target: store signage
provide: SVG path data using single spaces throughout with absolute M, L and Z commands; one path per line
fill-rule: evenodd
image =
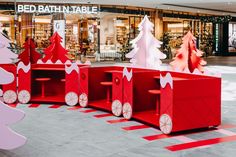
M 17 8 L 17 12 L 20 13 L 60 13 L 77 14 L 97 14 L 98 12 L 98 7 L 96 6 L 69 6 L 51 5 L 18 5 Z

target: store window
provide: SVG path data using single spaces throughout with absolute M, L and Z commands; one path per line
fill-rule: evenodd
M 76 60 L 81 59 L 80 55 L 87 56 L 93 56 L 98 50 L 98 20 L 96 6 L 90 5 L 92 6 L 74 5 L 70 6 L 62 5 L 50 5 L 44 4 L 32 5 L 33 10 L 26 7 L 28 4 L 17 4 L 17 15 L 15 19 L 15 23 L 16 27 L 13 25 L 15 37 L 12 37 L 17 43 L 22 48 L 24 43 L 27 38 L 33 38 L 36 44 L 38 51 L 42 53 L 44 49 L 50 45 L 50 38 L 55 31 L 59 31 L 62 38 L 62 44 L 69 52 L 69 56 L 72 60 Z M 1 18 L 0 21 L 5 21 L 4 25 L 9 28 L 5 28 L 8 30 L 10 29 L 8 24 L 11 20 Z M 54 12 L 53 7 L 61 8 L 60 12 Z M 56 23 L 60 25 L 61 30 L 57 30 Z M 46 10 L 39 12 L 39 11 L 42 6 Z M 21 6 L 20 9 L 21 12 L 19 12 L 19 6 Z M 14 24 L 14 15 L 12 18 Z M 48 6 L 49 10 L 46 9 Z
M 119 58 L 124 57 L 125 53 L 129 52 L 132 48 L 131 49 L 130 41 L 131 41 L 137 37 L 139 33 L 138 26 L 142 20 L 143 16 L 144 15 L 125 14 L 106 12 L 101 12 L 100 15 L 100 55 L 103 57 Z M 153 23 L 154 19 L 155 18 L 150 18 Z
M 14 16 L 4 14 L 3 12 L 1 13 L 0 11 L 0 22 L 1 28 L 2 30 L 0 31 L 10 39 L 13 40 L 14 38 Z
M 122 46 L 128 43 L 129 33 L 129 19 L 127 15 L 123 15 L 114 13 L 110 13 L 102 12 L 104 13 L 100 13 L 101 22 L 100 23 L 100 53 L 106 55 L 105 53 L 112 55 L 116 56 L 115 55 L 119 56 L 119 54 L 117 53 L 121 52 Z
M 30 5 L 26 3 L 16 3 L 17 9 L 7 13 L 8 14 L 0 12 L 0 22 L 5 33 L 8 34 L 9 38 L 19 46 L 19 52 L 21 51 L 27 38 L 33 38 L 37 46 L 37 50 L 43 54 L 43 50 L 50 45 L 50 38 L 54 31 L 54 22 L 60 20 L 64 25 L 64 31 L 63 46 L 69 50 L 70 56 L 74 59 L 82 59 L 78 56 L 92 57 L 93 59 L 98 53 L 101 57 L 103 54 L 112 59 L 116 58 L 121 60 L 121 56 L 125 59 L 124 54 L 132 49 L 130 43 L 139 33 L 138 26 L 145 14 L 151 15 L 150 19 L 154 24 L 154 19 L 149 10 L 146 13 L 144 10 L 133 8 L 126 9 L 121 7 L 115 8 L 105 7 L 109 11 L 98 11 L 94 14 L 89 12 L 83 13 L 74 13 L 76 10 L 68 12 L 54 12 L 52 7 L 56 7 L 67 10 L 67 7 L 72 7 L 62 4 L 53 5 L 45 4 Z M 38 12 L 42 6 L 44 8 L 43 12 Z M 80 5 L 75 5 L 76 7 L 80 7 Z M 91 4 L 91 8 L 95 6 Z M 46 9 L 47 6 L 50 9 Z M 153 32 L 154 34 L 155 28 Z
M 37 45 L 38 49 L 43 49 L 49 46 L 50 44 L 50 43 L 49 39 L 52 33 L 52 27 L 51 22 L 52 16 L 50 15 L 38 15 L 33 17 L 35 27 L 34 27 L 35 29 L 33 33 L 34 38 Z
M 228 47 L 228 51 L 231 52 L 236 52 L 236 22 L 233 22 L 229 23 L 229 32 Z
M 213 49 L 213 42 L 214 44 L 213 37 L 213 27 L 212 23 L 205 23 L 195 19 L 172 18 L 169 17 L 164 17 L 163 20 L 163 29 L 165 33 L 166 31 L 170 39 L 169 45 L 171 49 L 168 55 L 171 59 L 172 58 L 176 55 L 176 50 L 179 49 L 182 43 L 182 38 L 190 29 L 196 38 L 196 45 L 197 47 L 205 52 L 205 55 L 212 55 Z

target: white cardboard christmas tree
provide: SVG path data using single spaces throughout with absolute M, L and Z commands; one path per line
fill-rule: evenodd
M 10 125 L 16 123 L 24 118 L 25 114 L 21 111 L 17 109 L 11 107 L 5 104 L 0 100 L 0 149 L 10 150 L 13 149 L 17 148 L 25 144 L 26 142 L 26 138 L 13 131 L 8 125 Z M 8 84 L 12 82 L 15 79 L 13 74 L 8 72 L 1 68 L 0 69 L 0 85 Z
M 14 60 L 17 60 L 18 55 L 14 53 L 9 49 L 11 41 L 0 32 L 0 64 L 6 64 L 13 63 Z M 1 24 L 0 27 L 1 29 Z
M 140 32 L 138 36 L 133 40 L 131 42 L 133 49 L 133 50 L 129 52 L 126 56 L 127 58 L 131 58 L 130 62 L 135 66 L 138 67 L 142 67 L 156 69 L 160 69 L 160 65 L 162 64 L 161 59 L 165 59 L 166 57 L 167 56 L 158 49 L 161 47 L 162 42 L 161 42 L 154 37 L 152 33 L 154 25 L 148 18 L 149 17 L 145 16 L 142 21 L 139 25 L 139 30 Z

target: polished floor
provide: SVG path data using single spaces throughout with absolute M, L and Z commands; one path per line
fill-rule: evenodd
M 25 120 L 11 127 L 28 138 L 28 141 L 26 145 L 15 150 L 9 151 L 0 150 L 0 157 L 83 157 L 149 157 L 200 157 L 232 157 L 236 152 L 236 67 L 232 66 L 236 61 L 236 57 L 230 59 L 230 65 L 219 65 L 213 64 L 216 60 L 206 68 L 211 71 L 222 74 L 222 123 L 221 127 L 215 130 L 194 132 L 181 134 L 177 136 L 163 136 L 158 129 L 152 128 L 135 121 L 127 121 L 120 118 L 114 117 L 104 112 L 92 109 L 70 108 L 66 106 L 58 106 L 53 104 L 25 105 L 18 104 L 16 107 L 25 111 L 26 115 Z M 200 143 L 204 144 L 199 147 L 196 146 Z M 195 147 L 189 147 L 194 143 Z

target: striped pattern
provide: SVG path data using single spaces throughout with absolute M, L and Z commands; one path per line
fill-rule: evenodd
M 107 123 L 113 124 L 125 122 L 129 121 L 128 120 L 124 118 L 121 119 L 111 120 L 106 121 L 109 122 Z
M 86 113 L 96 112 L 98 110 L 92 109 L 89 109 L 85 110 L 79 112 Z
M 104 113 L 106 114 L 102 114 L 94 115 L 95 118 L 101 118 L 113 116 L 113 115 L 109 113 Z
M 143 124 L 140 125 L 135 125 L 126 127 L 122 127 L 123 130 L 130 131 L 144 129 L 149 128 L 151 127 Z
M 234 136 L 230 136 L 218 138 L 214 138 L 205 140 L 201 140 L 192 142 L 189 142 L 181 144 L 174 145 L 165 147 L 167 149 L 171 151 L 178 151 L 185 150 L 187 149 L 200 147 L 210 145 L 222 143 L 227 142 L 236 141 L 236 135 L 232 135 Z
M 171 145 L 163 148 L 173 152 L 185 150 L 195 148 L 199 148 L 197 149 L 211 147 L 212 145 L 227 142 L 231 142 L 236 141 L 236 133 L 233 132 L 225 129 L 235 128 L 236 126 L 236 125 L 229 124 L 225 124 L 223 125 L 222 125 L 217 128 L 212 128 L 207 130 L 203 130 L 196 132 L 186 132 L 182 135 L 178 134 L 171 135 L 167 135 L 160 133 L 153 135 L 141 137 L 144 139 L 148 141 L 152 141 L 156 140 L 172 138 L 182 143 L 179 144 Z M 224 135 L 224 137 L 215 138 L 209 139 L 196 140 L 192 139 L 191 138 L 186 136 L 187 135 L 205 133 L 207 132 L 216 132 Z M 139 124 L 137 125 L 133 125 L 127 126 L 120 128 L 126 131 L 140 130 L 150 128 L 152 127 L 143 124 Z M 128 122 L 128 120 L 124 118 L 120 118 L 120 119 L 109 120 L 105 121 L 110 124 L 114 124 L 119 123 Z M 97 114 L 92 117 L 99 118 L 103 118 L 113 116 L 111 113 L 104 113 L 100 114 Z M 79 112 L 86 113 L 90 113 L 98 111 L 94 109 L 86 109 Z M 67 110 L 72 110 L 70 111 L 82 109 L 81 108 L 80 106 L 79 106 L 75 106 L 71 107 L 67 107 Z M 62 105 L 55 104 L 48 107 L 49 108 L 53 109 L 57 109 L 62 107 Z M 30 108 L 37 108 L 41 106 L 41 104 L 28 104 L 29 109 Z M 10 104 L 9 106 L 13 107 L 17 107 L 18 104 Z

